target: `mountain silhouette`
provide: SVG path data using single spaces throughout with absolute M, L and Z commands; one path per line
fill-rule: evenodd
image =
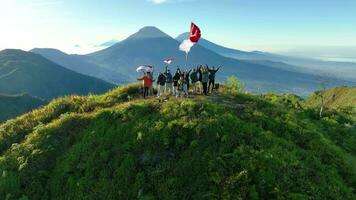
M 201 38 L 199 42 L 200 45 L 221 55 L 224 56 L 259 64 L 286 70 L 317 75 L 328 76 L 333 78 L 337 78 L 356 82 L 356 63 L 341 62 L 329 61 L 325 61 L 314 59 L 289 56 L 259 51 L 242 51 L 235 49 L 225 47 L 214 43 L 206 39 Z M 181 41 L 189 37 L 189 33 L 183 33 L 176 37 L 176 40 Z
M 9 94 L 16 94 L 25 93 L 47 99 L 51 99 L 55 97 L 73 94 L 102 93 L 114 87 L 114 85 L 106 82 L 99 79 L 80 74 L 65 68 L 37 54 L 20 50 L 7 49 L 7 50 L 0 51 L 0 93 Z
M 56 49 L 46 48 L 35 48 L 29 51 L 34 53 L 39 54 L 52 61 L 66 68 L 82 74 L 90 76 L 99 78 L 106 81 L 114 83 L 121 83 L 128 82 L 122 75 L 120 76 L 112 70 L 104 68 L 97 64 L 91 61 L 90 57 L 84 55 L 68 54 Z
M 47 101 L 44 100 L 36 97 L 34 97 L 28 94 L 12 95 L 8 95 L 0 94 L 0 123 L 1 123 L 6 120 L 13 118 L 26 112 L 28 112 L 42 105 L 47 104 Z
M 155 66 L 155 72 L 163 71 L 165 65 L 162 61 L 167 58 L 174 58 L 170 68 L 174 71 L 178 65 L 182 68 L 189 68 L 194 67 L 200 64 L 207 64 L 210 66 L 223 66 L 216 78 L 221 81 L 225 80 L 228 75 L 237 75 L 246 85 L 249 90 L 255 92 L 267 92 L 271 91 L 281 93 L 291 92 L 304 96 L 318 89 L 317 76 L 278 67 L 266 65 L 262 63 L 256 63 L 244 60 L 240 60 L 224 56 L 203 46 L 204 40 L 193 46 L 189 54 L 187 64 L 185 53 L 179 50 L 180 42 L 155 27 L 149 26 L 141 29 L 137 32 L 125 39 L 105 49 L 89 54 L 85 55 L 85 59 L 98 66 L 103 70 L 108 70 L 112 71 L 111 75 L 116 76 L 118 80 L 130 82 L 135 81 L 140 74 L 136 73 L 135 69 L 141 65 L 151 65 Z M 335 79 L 334 85 L 347 85 L 356 83 Z M 109 78 L 96 76 L 105 80 Z

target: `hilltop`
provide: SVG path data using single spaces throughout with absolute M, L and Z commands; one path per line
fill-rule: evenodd
M 356 199 L 356 146 L 355 123 L 347 113 L 337 112 L 326 112 L 324 118 L 319 118 L 317 109 L 309 108 L 302 99 L 293 95 L 254 95 L 237 93 L 226 90 L 210 96 L 176 100 L 172 98 L 165 102 L 160 102 L 154 98 L 143 100 L 138 96 L 138 85 L 127 85 L 102 95 L 72 96 L 55 99 L 46 106 L 9 121 L 0 126 L 0 171 L 2 175 L 0 181 L 0 196 L 10 199 L 184 199 Z

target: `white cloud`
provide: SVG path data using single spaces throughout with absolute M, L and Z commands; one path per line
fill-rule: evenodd
M 149 0 L 149 1 L 154 3 L 155 4 L 160 4 L 165 3 L 168 1 L 166 0 Z
M 147 1 L 152 3 L 158 5 L 166 3 L 179 3 L 194 2 L 198 0 L 147 0 Z
M 30 3 L 34 6 L 40 7 L 53 6 L 59 5 L 64 3 L 62 2 L 64 1 L 58 0 L 37 0 L 39 1 L 34 1 Z

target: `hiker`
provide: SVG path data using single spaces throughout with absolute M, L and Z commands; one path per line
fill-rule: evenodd
M 183 76 L 184 83 L 183 90 L 185 95 L 188 95 L 189 93 L 189 75 L 191 70 L 187 71 L 186 69 L 181 76 Z
M 196 68 L 195 67 L 190 75 L 190 77 L 192 85 L 192 90 L 193 94 L 195 94 L 197 90 L 198 78 L 198 72 Z
M 180 68 L 178 67 L 176 71 L 174 76 L 173 77 L 173 95 L 176 95 L 177 93 L 178 82 L 180 78 L 181 74 Z
M 184 81 L 184 89 L 185 95 L 188 95 L 189 93 L 189 88 L 190 82 L 189 75 L 191 71 L 192 70 L 187 71 L 187 70 L 183 73 Z
M 198 74 L 199 76 L 198 77 L 199 93 L 202 94 L 202 67 L 203 69 L 202 65 L 201 65 L 197 67 Z
M 162 73 L 160 72 L 157 79 L 157 97 L 160 97 L 162 95 L 166 82 L 166 76 Z
M 147 97 L 149 92 L 149 88 L 152 87 L 152 82 L 155 80 L 153 80 L 150 72 L 146 72 L 148 73 L 144 73 L 144 76 L 140 78 L 136 79 L 138 80 L 142 80 L 143 84 L 143 97 L 145 98 Z
M 185 93 L 184 88 L 184 84 L 185 86 L 184 81 L 185 83 L 184 78 L 184 76 L 179 76 L 179 81 L 178 79 L 177 85 L 176 98 L 181 97 L 183 97 Z
M 222 67 L 220 65 L 215 71 L 215 69 L 214 65 L 212 69 L 208 69 L 210 68 L 208 66 L 207 68 L 209 72 L 209 79 L 208 92 L 210 89 L 210 93 L 211 92 L 214 90 L 215 86 L 215 75 L 217 71 Z M 210 88 L 210 86 L 212 86 L 211 89 Z
M 153 72 L 148 72 L 147 75 L 152 81 L 152 82 L 149 88 L 148 92 L 148 96 L 152 96 L 154 94 L 153 85 L 152 83 L 154 82 L 153 77 Z
M 208 93 L 207 89 L 208 89 L 207 87 L 209 79 L 209 72 L 207 66 L 203 67 L 201 67 L 201 80 L 203 88 L 203 91 L 204 95 L 207 95 L 207 91 Z
M 172 74 L 171 74 L 169 69 L 167 69 L 167 66 L 165 72 L 163 75 L 164 75 L 166 79 L 165 86 L 165 92 L 167 95 L 169 89 L 169 93 L 173 93 L 174 95 L 173 88 L 173 79 Z

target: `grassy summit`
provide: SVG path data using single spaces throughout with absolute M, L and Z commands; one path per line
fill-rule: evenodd
M 324 118 L 319 119 L 317 110 L 304 105 L 303 100 L 291 95 L 273 95 L 257 96 L 245 94 L 218 94 L 208 97 L 178 100 L 173 99 L 160 104 L 157 99 L 138 99 L 137 86 L 131 85 L 122 87 L 100 96 L 73 96 L 56 99 L 46 106 L 0 125 L 0 197 L 7 199 L 178 199 L 356 199 L 356 142 L 355 123 L 349 114 L 336 111 L 326 112 Z

